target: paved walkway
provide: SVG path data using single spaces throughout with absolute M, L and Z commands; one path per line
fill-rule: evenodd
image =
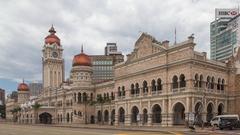
M 228 134 L 231 135 L 240 135 L 240 130 L 218 130 L 212 131 L 212 128 L 206 128 L 202 129 L 197 127 L 195 131 L 192 131 L 191 129 L 183 127 L 184 126 L 164 127 L 159 127 L 155 126 L 151 127 L 135 126 L 111 126 L 107 125 L 87 124 L 88 125 L 82 124 L 53 124 L 49 125 L 45 124 L 22 124 L 12 123 L 0 122 L 0 128 L 3 133 L 4 125 L 10 128 L 9 129 L 8 131 L 6 127 L 6 132 L 11 131 L 12 127 L 13 126 L 17 126 L 19 130 L 27 128 L 27 127 L 32 130 L 31 132 L 33 133 L 35 129 L 39 129 L 48 132 L 48 129 L 50 133 L 51 127 L 53 128 L 51 129 L 58 131 L 59 133 L 61 129 L 63 132 L 67 131 L 71 131 L 81 132 L 82 134 L 83 130 L 87 135 L 88 133 L 95 134 L 99 132 L 107 132 L 112 135 L 117 135 L 111 133 L 127 133 L 127 135 L 132 135 L 137 133 L 138 135 L 146 133 L 153 135 L 158 134 L 165 134 L 169 135 L 170 134 L 181 135 L 185 134 L 194 135 L 224 135 Z M 10 135 L 14 135 L 16 134 L 12 134 Z
M 38 126 L 46 127 L 44 126 L 51 127 L 58 127 L 73 128 L 90 129 L 100 129 L 113 130 L 130 131 L 138 131 L 155 132 L 170 132 L 175 133 L 179 132 L 180 133 L 189 132 L 193 131 L 191 129 L 184 127 L 186 126 L 181 126 L 165 127 L 153 126 L 149 127 L 145 126 L 112 126 L 108 125 L 92 124 L 23 124 L 13 123 L 9 123 L 3 122 L 7 124 L 21 125 Z M 206 128 L 202 129 L 198 127 L 197 127 L 195 131 L 193 132 L 198 133 L 211 133 L 216 131 L 212 131 L 212 128 Z
M 62 127 L 66 127 L 79 128 L 83 128 L 100 129 L 109 129 L 114 130 L 112 129 L 119 130 L 125 130 L 142 131 L 188 131 L 191 129 L 187 128 L 186 128 L 182 126 L 166 127 L 152 126 L 154 127 L 140 126 L 114 126 L 93 124 L 54 124 L 50 126 Z

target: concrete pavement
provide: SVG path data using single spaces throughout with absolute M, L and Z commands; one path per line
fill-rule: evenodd
M 1 124 L 0 122 L 0 135 L 44 135 L 56 135 L 73 135 L 77 134 L 80 135 L 111 135 L 142 135 L 146 134 L 151 135 L 167 135 L 171 134 L 180 135 L 186 134 L 191 135 L 223 135 L 223 134 L 240 135 L 240 131 L 238 130 L 231 130 L 233 131 L 225 130 L 224 131 L 218 130 L 212 131 L 211 128 L 206 128 L 203 130 L 199 128 L 198 127 L 195 131 L 191 131 L 190 129 L 182 127 L 160 127 L 162 128 L 156 127 L 126 127 L 128 126 L 120 127 L 116 126 L 98 125 L 87 125 L 83 124 L 59 125 L 53 125 L 55 124 L 49 125 L 38 124 L 32 125 L 22 125 L 10 123 Z
M 128 131 L 114 130 L 98 129 L 94 129 L 74 128 L 64 127 L 66 128 L 61 127 L 45 126 L 32 126 L 22 125 L 4 124 L 0 124 L 0 135 L 147 135 L 169 135 L 172 133 L 166 132 L 154 132 L 136 131 Z

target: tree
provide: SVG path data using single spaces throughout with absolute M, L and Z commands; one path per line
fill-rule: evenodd
M 6 112 L 5 114 L 6 108 L 6 106 L 4 105 L 0 105 L 0 118 L 6 118 Z
M 19 111 L 20 113 L 21 109 L 18 105 L 17 107 L 16 107 L 9 111 L 13 114 L 13 121 L 16 122 L 17 120 L 17 115 Z
M 38 121 L 38 111 L 42 106 L 42 105 L 36 102 L 34 103 L 36 104 L 32 105 L 32 107 L 34 111 L 35 123 L 39 122 Z
M 83 98 L 84 110 L 85 124 L 88 124 L 87 119 L 87 105 L 91 105 L 91 106 L 95 104 L 93 100 L 91 99 L 93 98 L 88 98 L 90 97 L 86 94 L 83 94 Z

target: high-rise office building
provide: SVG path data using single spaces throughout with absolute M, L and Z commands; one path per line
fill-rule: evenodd
M 0 88 L 0 105 L 4 105 L 5 103 L 5 90 Z
M 8 95 L 9 100 L 10 99 L 14 99 L 12 100 L 17 101 L 18 97 L 18 95 L 17 91 L 12 91 L 12 93 Z
M 237 41 L 238 37 L 239 37 L 237 33 L 240 33 L 238 32 L 239 22 L 239 15 L 238 9 L 216 9 L 215 12 L 215 19 L 210 25 L 210 47 L 211 59 L 222 61 L 223 61 L 227 59 L 233 55 L 234 49 L 238 45 Z
M 116 64 L 124 61 L 124 55 L 122 55 L 122 53 L 117 50 L 117 46 L 116 43 L 107 43 L 107 44 L 105 48 L 105 55 L 90 55 L 91 60 L 93 68 L 93 74 L 92 78 L 94 83 L 99 83 L 111 80 L 113 80 L 114 74 L 113 69 L 114 71 L 113 66 Z
M 40 93 L 42 89 L 42 83 L 32 82 L 34 83 L 29 83 L 30 96 L 38 96 Z

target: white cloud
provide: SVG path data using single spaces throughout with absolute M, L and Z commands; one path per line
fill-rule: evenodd
M 18 80 L 22 78 L 29 80 L 41 80 L 41 51 L 44 41 L 45 36 L 47 36 L 49 27 L 54 24 L 64 49 L 64 55 L 66 63 L 66 75 L 70 71 L 72 58 L 75 54 L 79 53 L 81 44 L 84 44 L 85 52 L 89 54 L 103 54 L 104 47 L 107 42 L 117 42 L 120 50 L 125 54 L 131 52 L 140 32 L 146 32 L 151 34 L 160 40 L 170 40 L 173 44 L 174 36 L 174 28 L 177 27 L 177 38 L 178 42 L 185 40 L 190 34 L 194 33 L 196 38 L 197 46 L 197 50 L 209 52 L 209 24 L 214 18 L 214 8 L 232 8 L 236 7 L 240 0 L 184 0 L 186 1 L 174 0 L 163 1 L 157 0 L 107 0 L 103 1 L 95 0 L 87 1 L 89 0 L 55 0 L 47 1 L 37 0 L 33 1 L 29 0 L 8 0 L 6 1 L 0 1 L 0 49 L 0 77 L 9 79 Z

